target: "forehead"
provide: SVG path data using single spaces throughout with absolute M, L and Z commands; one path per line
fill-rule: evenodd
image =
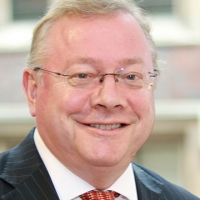
M 90 58 L 93 60 L 110 63 L 115 62 L 119 63 L 125 60 L 132 60 L 136 59 L 147 60 L 148 58 L 148 62 L 151 60 L 148 42 L 139 24 L 132 15 L 128 14 L 117 14 L 119 15 L 103 16 L 97 16 L 86 18 L 82 18 L 74 16 L 68 17 L 69 16 L 64 16 L 58 20 L 56 22 L 52 27 L 49 34 L 49 42 L 52 49 L 52 58 L 56 58 L 53 62 L 66 62 L 70 60 L 79 60 L 75 58 Z
M 77 36 L 81 34 L 84 35 L 88 35 L 92 34 L 93 36 L 97 36 L 93 34 L 95 30 L 100 33 L 105 32 L 103 33 L 110 32 L 110 36 L 114 31 L 116 36 L 124 32 L 128 32 L 133 36 L 137 37 L 137 39 L 141 38 L 144 40 L 146 40 L 145 36 L 142 29 L 137 21 L 131 14 L 127 13 L 120 13 L 122 14 L 104 15 L 97 15 L 85 17 L 85 15 L 82 19 L 81 16 L 70 15 L 70 16 L 65 15 L 58 19 L 57 19 L 55 23 L 52 27 L 50 31 L 50 36 L 51 34 L 54 38 L 56 35 L 62 36 L 61 35 L 66 37 L 63 39 L 75 39 L 75 36 Z M 121 39 L 124 38 L 123 35 L 120 35 Z M 105 37 L 105 34 L 100 36 Z

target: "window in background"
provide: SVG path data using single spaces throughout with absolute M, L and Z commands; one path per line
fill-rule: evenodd
M 13 18 L 14 21 L 19 20 L 28 20 L 37 19 L 41 18 L 44 14 L 46 10 L 48 4 L 47 0 L 12 0 Z
M 155 14 L 171 14 L 173 11 L 173 2 L 174 4 L 173 0 L 135 0 L 138 4 L 139 5 L 144 9 L 150 13 Z

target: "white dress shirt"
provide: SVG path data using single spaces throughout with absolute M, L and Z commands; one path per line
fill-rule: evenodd
M 47 169 L 52 181 L 60 200 L 80 200 L 79 195 L 91 190 L 95 190 L 95 188 L 85 181 L 67 169 L 51 152 L 44 143 L 37 130 L 36 128 L 34 135 L 34 140 L 38 151 Z M 138 200 L 133 170 L 130 164 L 123 174 L 122 174 L 114 184 L 107 189 L 108 190 L 112 190 L 117 192 L 121 194 L 118 198 L 115 199 L 120 200 Z

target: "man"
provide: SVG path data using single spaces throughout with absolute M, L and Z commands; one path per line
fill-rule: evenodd
M 131 162 L 139 148 L 143 145 L 152 131 L 154 120 L 154 103 L 153 92 L 159 70 L 156 65 L 156 51 L 152 40 L 150 36 L 148 24 L 140 9 L 131 1 L 127 0 L 61 0 L 56 3 L 39 23 L 35 30 L 30 54 L 28 58 L 28 65 L 23 74 L 23 84 L 31 114 L 36 120 L 36 127 L 32 130 L 24 141 L 15 148 L 1 154 L 0 161 L 0 200 L 38 200 L 99 199 L 104 199 L 152 200 L 195 200 L 200 199 L 181 188 L 168 182 L 154 173 L 136 164 Z

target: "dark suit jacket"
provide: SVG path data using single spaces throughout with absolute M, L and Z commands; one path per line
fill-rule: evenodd
M 5 152 L 0 155 L 0 200 L 59 200 L 59 199 L 53 185 L 50 177 L 39 155 L 34 142 L 33 138 L 34 128 L 25 139 L 24 141 L 14 148 Z M 135 173 L 135 177 L 138 195 L 138 200 L 198 200 L 199 198 L 194 196 L 183 189 L 168 182 L 153 172 L 133 163 L 133 168 Z

